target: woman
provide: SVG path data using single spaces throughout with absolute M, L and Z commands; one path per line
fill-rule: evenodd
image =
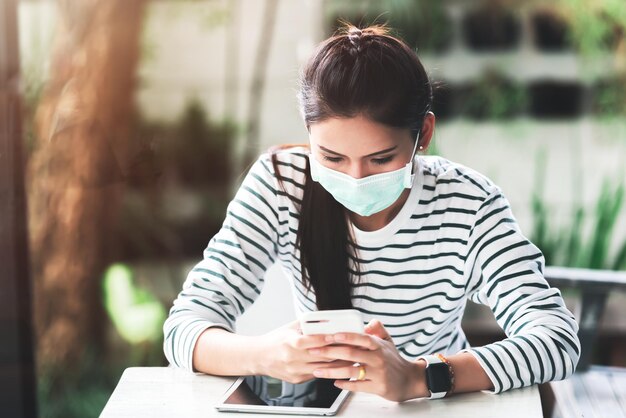
M 416 54 L 403 42 L 389 35 L 384 27 L 374 26 L 362 30 L 349 25 L 341 33 L 322 42 L 301 73 L 299 100 L 310 141 L 309 147 L 285 147 L 259 156 L 228 208 L 225 222 L 204 252 L 204 259 L 190 272 L 165 324 L 164 352 L 172 365 L 193 371 L 219 375 L 267 375 L 292 382 L 302 382 L 315 377 L 336 379 L 335 386 L 355 391 L 371 392 L 395 401 L 483 390 L 494 393 L 569 376 L 575 369 L 580 353 L 576 321 L 565 307 L 559 291 L 548 286 L 542 274 L 544 262 L 541 252 L 523 236 L 500 189 L 482 174 L 441 158 L 416 155 L 428 147 L 435 128 L 430 81 Z M 356 308 L 368 322 L 365 335 L 302 336 L 295 322 L 258 337 L 241 336 L 234 333 L 234 322 L 261 292 L 264 271 L 277 260 L 291 281 L 297 311 Z M 470 347 L 460 326 L 466 299 L 489 306 L 508 338 L 482 347 Z

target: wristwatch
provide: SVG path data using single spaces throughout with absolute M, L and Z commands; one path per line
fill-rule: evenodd
M 453 382 L 453 376 L 451 372 L 451 367 L 443 355 L 428 355 L 417 358 L 426 362 L 426 367 L 425 371 L 427 387 L 431 394 L 429 399 L 434 399 L 443 398 L 447 393 L 451 391 Z

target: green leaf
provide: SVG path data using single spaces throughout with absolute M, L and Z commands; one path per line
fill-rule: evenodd
M 128 342 L 132 344 L 137 344 L 147 341 L 158 341 L 162 336 L 162 326 L 166 316 L 165 309 L 155 296 L 146 290 L 136 287 L 132 278 L 132 271 L 128 266 L 121 264 L 114 264 L 105 271 L 103 284 L 105 308 L 118 333 Z

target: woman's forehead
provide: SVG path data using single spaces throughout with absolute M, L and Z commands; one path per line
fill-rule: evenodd
M 400 148 L 406 145 L 412 145 L 410 130 L 391 127 L 382 124 L 360 115 L 350 118 L 332 118 L 310 125 L 310 139 L 313 146 L 323 147 L 344 155 L 366 155 L 396 146 Z

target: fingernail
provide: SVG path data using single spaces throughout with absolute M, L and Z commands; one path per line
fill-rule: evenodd
M 343 334 L 336 334 L 335 337 L 335 341 L 344 341 L 346 338 L 347 337 Z
M 317 377 L 321 377 L 323 374 L 324 373 L 320 370 L 314 370 L 313 373 L 313 375 Z

